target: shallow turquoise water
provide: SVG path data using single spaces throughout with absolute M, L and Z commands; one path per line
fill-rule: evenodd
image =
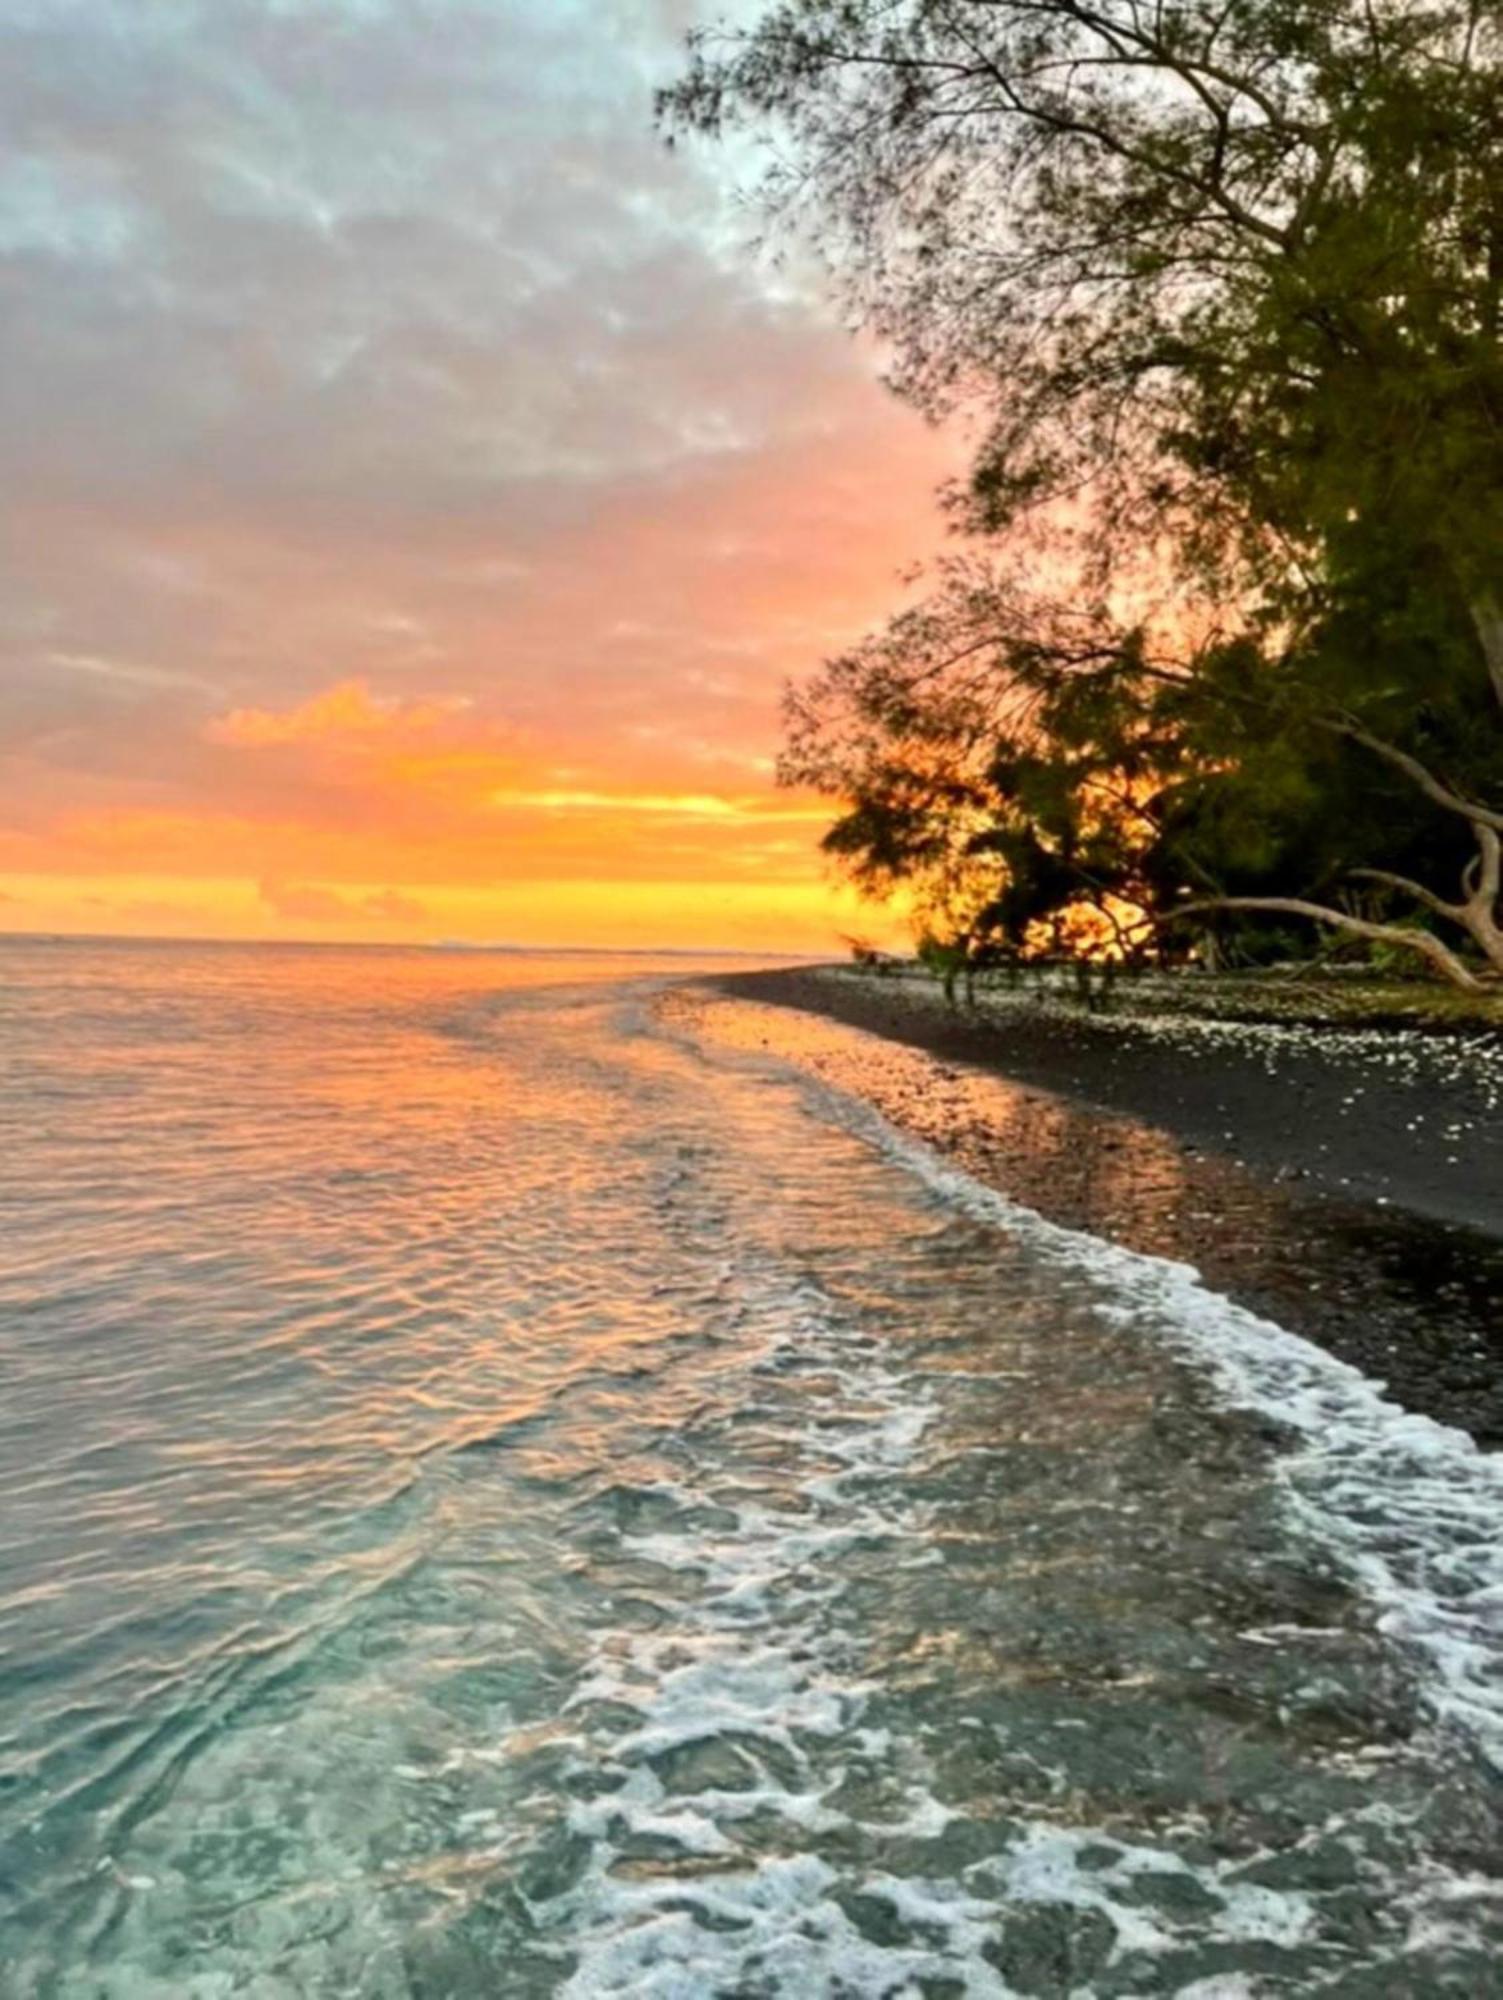
M 10 944 L 0 949 L 0 1381 L 0 1991 L 20 1996 L 804 1995 L 1499 1992 L 1495 1467 L 1378 1409 L 1273 1330 L 1250 1332 L 1187 1284 L 989 1204 L 718 1012 L 657 1008 L 670 967 L 456 955 Z M 1318 1425 L 1277 1433 L 1256 1409 L 1258 1383 Z

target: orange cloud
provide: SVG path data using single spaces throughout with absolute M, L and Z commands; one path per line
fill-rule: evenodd
M 364 679 L 354 678 L 342 681 L 290 709 L 238 708 L 207 723 L 204 734 L 210 742 L 243 748 L 331 744 L 368 744 L 373 740 L 422 734 L 470 707 L 469 699 L 459 696 L 416 702 L 394 697 L 376 698 Z
M 499 790 L 490 794 L 491 802 L 498 807 L 535 808 L 552 813 L 619 814 L 715 821 L 808 823 L 827 824 L 830 816 L 828 807 L 794 803 L 766 795 L 667 794 L 544 789 L 540 790 Z
M 427 923 L 429 912 L 420 900 L 389 888 L 356 898 L 319 885 L 265 878 L 257 885 L 261 901 L 277 916 L 298 922 L 350 924 L 373 917 L 385 922 L 409 927 Z
M 606 878 L 446 886 L 422 897 L 427 920 L 421 925 L 379 913 L 388 892 L 374 886 L 341 888 L 348 907 L 336 916 L 279 915 L 242 876 L 201 877 L 190 883 L 175 875 L 117 877 L 103 895 L 94 876 L 49 875 L 8 877 L 7 892 L 24 897 L 28 929 L 78 933 L 101 932 L 150 936 L 323 939 L 380 939 L 409 943 L 446 939 L 548 946 L 587 943 L 633 948 L 726 946 L 768 952 L 829 950 L 841 932 L 896 940 L 896 931 L 815 880 L 793 883 L 749 880 L 704 887 Z
M 252 934 L 441 935 L 815 943 L 850 924 L 816 853 L 822 806 L 773 791 L 779 689 L 892 609 L 895 575 L 937 538 L 929 497 L 955 450 L 878 385 L 876 358 L 821 306 L 806 272 L 733 254 L 736 217 L 714 177 L 732 157 L 663 150 L 650 129 L 650 80 L 677 67 L 684 0 L 603 5 L 615 61 L 594 61 L 581 6 L 390 0 L 347 12 L 338 64 L 298 63 L 244 6 L 181 8 L 164 38 L 143 9 L 113 9 L 112 62 L 101 66 L 91 9 L 31 10 L 0 64 L 0 106 L 48 203 L 23 200 L 0 335 L 7 522 L 0 544 L 0 897 L 0 922 Z M 141 76 L 182 116 L 138 117 Z

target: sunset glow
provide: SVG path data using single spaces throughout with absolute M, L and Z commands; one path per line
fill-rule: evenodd
M 0 177 L 6 499 L 0 925 L 15 931 L 826 948 L 842 928 L 882 929 L 834 890 L 815 849 L 828 809 L 775 789 L 779 689 L 892 608 L 895 574 L 933 541 L 931 496 L 947 447 L 890 397 L 814 283 L 749 255 L 730 164 L 666 152 L 651 133 L 651 93 L 695 10 L 670 0 L 289 7 L 216 5 L 122 12 L 102 55 L 95 14 L 67 5 L 22 14 L 1 88 L 11 151 Z

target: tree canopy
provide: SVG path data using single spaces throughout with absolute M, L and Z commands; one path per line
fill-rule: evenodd
M 674 131 L 771 130 L 780 140 L 763 198 L 819 245 L 853 310 L 891 345 L 894 386 L 936 417 L 965 406 L 981 417 L 970 473 L 947 498 L 977 550 L 945 565 L 935 595 L 792 695 L 785 772 L 843 803 L 828 844 L 866 884 L 972 882 L 970 928 L 1020 941 L 1030 924 L 1078 898 L 1134 904 L 1157 939 L 1195 913 L 1305 919 L 1414 949 L 1451 978 L 1503 972 L 1499 903 L 1503 713 L 1503 8 L 1487 0 L 782 0 L 749 29 L 703 31 L 661 113 Z

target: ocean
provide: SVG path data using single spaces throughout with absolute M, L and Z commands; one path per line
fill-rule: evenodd
M 986 1191 L 802 1065 L 748 1003 L 678 991 L 713 962 L 460 952 L 6 941 L 0 951 L 0 1983 L 5 2000 L 360 2000 L 998 1996 L 1503 1994 L 1503 1571 L 1500 1466 L 1457 1433 L 1398 1411 L 1355 1371 L 1207 1292 L 1188 1271 L 1052 1226 Z

